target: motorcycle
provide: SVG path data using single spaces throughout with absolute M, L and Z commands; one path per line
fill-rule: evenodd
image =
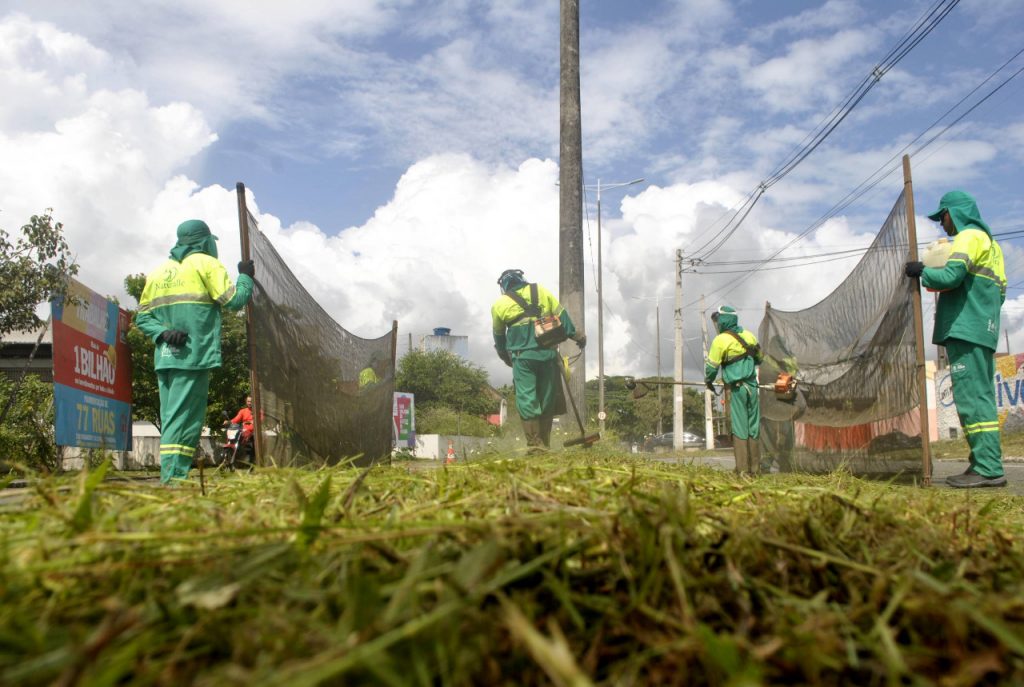
M 233 470 L 238 466 L 244 466 L 250 468 L 254 466 L 255 446 L 253 430 L 252 426 L 245 426 L 239 423 L 229 423 L 225 429 L 225 442 L 219 447 L 218 456 L 218 465 Z M 223 413 L 227 422 L 227 413 Z

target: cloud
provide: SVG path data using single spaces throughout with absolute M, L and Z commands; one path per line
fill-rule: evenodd
M 744 71 L 742 81 L 746 87 L 759 93 L 765 104 L 775 111 L 792 112 L 823 102 L 836 102 L 854 85 L 849 78 L 841 78 L 844 69 L 850 62 L 873 52 L 879 44 L 879 33 L 870 30 L 848 29 L 821 39 L 802 39 L 789 45 L 785 55 L 771 58 Z

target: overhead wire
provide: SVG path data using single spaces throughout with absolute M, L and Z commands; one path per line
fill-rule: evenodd
M 691 252 L 691 261 L 705 260 L 723 246 L 741 225 L 767 190 L 786 176 L 821 145 L 863 99 L 873 87 L 936 27 L 961 0 L 937 0 L 933 5 L 857 86 L 804 140 L 802 144 L 771 172 L 747 197 L 733 215 L 723 231 Z
M 868 183 L 874 177 L 886 166 L 883 166 L 815 221 L 795 237 L 762 261 L 741 278 L 712 292 L 712 294 L 727 294 L 751 277 L 755 273 L 764 269 L 764 265 L 775 259 L 784 251 L 807 236 L 811 232 L 822 225 L 897 170 L 899 166 L 894 166 L 883 175 Z M 1009 76 L 987 93 L 973 105 L 911 153 L 911 157 L 920 153 L 949 131 L 952 126 L 959 122 L 993 96 L 1024 71 L 1023 67 Z M 937 121 L 941 121 L 955 110 L 971 95 L 977 92 L 980 87 L 989 81 L 1015 59 L 1024 53 L 1024 48 L 1000 66 L 966 96 L 940 116 Z M 902 152 L 934 127 L 934 123 L 899 152 Z M 1019 239 L 1019 235 L 1010 236 L 1007 240 Z M 890 161 L 899 155 L 898 152 Z

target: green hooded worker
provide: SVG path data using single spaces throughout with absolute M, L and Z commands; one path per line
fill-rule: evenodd
M 722 306 L 711 316 L 718 332 L 711 344 L 705 366 L 705 381 L 708 388 L 714 392 L 714 383 L 721 368 L 723 384 L 731 391 L 730 400 L 731 428 L 737 474 L 756 474 L 760 473 L 760 410 L 758 392 L 757 367 L 763 358 L 756 336 L 751 332 L 739 326 L 736 310 L 729 306 Z
M 1005 299 L 1007 285 L 1002 250 L 992 237 L 990 227 L 982 220 L 974 197 L 964 191 L 954 190 L 942 196 L 937 210 L 929 215 L 929 219 L 939 222 L 953 241 L 949 257 L 944 267 L 926 268 L 921 261 L 908 262 L 905 267 L 906 276 L 918 279 L 927 288 L 939 291 L 934 324 L 933 343 L 945 346 L 948 355 L 953 395 L 959 418 L 970 448 L 969 467 L 965 473 L 947 478 L 948 485 L 959 488 L 1006 486 L 1002 460 L 1000 434 L 994 387 L 994 353 L 998 342 L 1001 306 Z
M 582 350 L 586 343 L 585 335 L 577 332 L 569 313 L 559 303 L 555 296 L 541 285 L 527 283 L 522 270 L 512 269 L 503 272 L 497 281 L 503 294 L 491 307 L 493 335 L 497 355 L 512 368 L 517 409 L 522 422 L 529 452 L 540 453 L 549 448 L 553 417 L 565 412 L 565 402 L 562 387 L 560 366 L 562 362 L 556 347 L 558 342 L 544 344 L 537 340 L 535 325 L 538 319 L 553 315 L 559 318 L 565 338 L 573 339 Z
M 161 427 L 160 457 L 162 482 L 187 478 L 200 439 L 206 413 L 210 370 L 221 366 L 221 308 L 237 311 L 246 305 L 253 291 L 254 264 L 251 260 L 238 263 L 239 276 L 236 284 L 232 284 L 225 266 L 218 260 L 216 239 L 205 222 L 193 219 L 181 223 L 177 229 L 177 242 L 170 252 L 170 258 L 147 277 L 136 318 L 136 326 L 155 342 L 155 368 L 159 387 Z

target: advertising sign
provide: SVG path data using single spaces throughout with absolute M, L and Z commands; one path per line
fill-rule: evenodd
M 1024 353 L 1015 355 L 1000 355 L 995 358 L 994 388 L 998 417 L 1002 431 L 1021 431 L 1024 427 Z M 953 398 L 949 368 L 936 372 L 937 420 L 940 439 L 952 438 L 962 434 Z
M 52 301 L 55 426 L 57 445 L 114 450 L 131 450 L 131 361 L 126 336 L 130 321 L 130 315 L 115 303 L 72 279 L 69 290 L 72 302 L 66 303 L 62 298 Z
M 416 449 L 415 431 L 414 394 L 402 392 L 395 392 L 393 404 L 393 424 L 395 445 L 399 448 Z

